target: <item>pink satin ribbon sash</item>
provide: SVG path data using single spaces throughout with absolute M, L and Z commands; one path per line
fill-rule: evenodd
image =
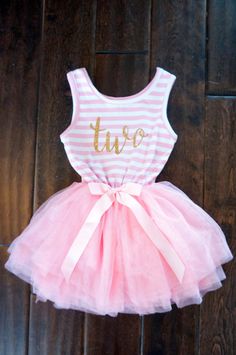
M 124 184 L 118 187 L 111 187 L 110 185 L 100 182 L 89 182 L 88 184 L 90 192 L 95 195 L 101 195 L 90 211 L 85 221 L 70 247 L 68 252 L 62 264 L 61 269 L 66 280 L 68 281 L 81 255 L 85 249 L 101 219 L 104 213 L 108 210 L 115 200 L 129 208 L 135 216 L 137 220 L 169 265 L 181 283 L 184 275 L 185 266 L 169 241 L 163 235 L 159 230 L 152 217 L 148 214 L 144 208 L 133 196 L 139 196 L 143 185 L 138 183 L 130 182 Z

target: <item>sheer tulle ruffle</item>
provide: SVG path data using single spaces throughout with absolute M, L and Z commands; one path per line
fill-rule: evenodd
M 199 206 L 194 203 L 185 193 L 169 182 L 165 181 L 144 186 L 141 195 L 136 197 L 152 217 L 165 237 L 169 239 L 186 266 L 186 271 L 182 284 L 179 283 L 169 266 L 142 228 L 131 211 L 116 201 L 103 216 L 88 245 L 78 262 L 71 277 L 70 282 L 66 283 L 60 268 L 67 251 L 89 212 L 99 196 L 90 194 L 87 184 L 75 182 L 54 194 L 39 207 L 32 217 L 29 224 L 7 249 L 10 255 L 5 265 L 6 269 L 32 285 L 32 291 L 36 296 L 36 302 L 51 300 L 55 308 L 74 309 L 96 314 L 115 316 L 119 313 L 134 313 L 139 315 L 170 311 L 174 302 L 179 308 L 192 304 L 200 304 L 204 295 L 208 292 L 221 287 L 226 276 L 221 265 L 234 259 L 223 232 L 217 223 Z

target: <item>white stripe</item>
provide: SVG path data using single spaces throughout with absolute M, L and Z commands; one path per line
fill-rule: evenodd
M 113 184 L 119 184 L 124 183 L 128 181 L 131 181 L 130 178 L 122 177 L 98 177 L 89 176 L 80 174 L 82 178 L 82 181 L 86 182 L 95 181 Z M 155 183 L 155 179 L 157 175 L 158 176 L 160 172 L 158 170 L 157 172 L 148 176 L 147 177 L 145 173 L 141 178 L 142 178 L 141 184 L 154 183 Z M 139 182 L 140 184 L 140 177 L 137 176 L 132 178 L 132 182 Z
M 97 166 L 108 166 L 113 163 L 114 164 L 119 165 L 122 167 L 128 168 L 126 167 L 130 164 L 131 164 L 138 167 L 142 167 L 144 163 L 142 162 L 135 161 L 132 156 L 132 161 L 131 159 L 126 161 L 124 161 L 124 159 L 119 158 L 119 155 L 117 159 L 115 159 L 115 162 L 111 162 L 111 160 L 107 160 L 107 158 L 106 157 L 102 157 L 96 156 L 97 160 L 93 160 L 92 162 L 87 159 L 83 159 L 83 162 L 87 164 L 91 164 L 96 167 Z M 150 156 L 149 160 L 145 158 L 145 164 L 147 161 L 147 164 L 155 164 L 159 162 L 162 164 L 165 162 L 168 157 L 168 155 L 162 156 L 158 156 L 158 158 L 154 155 L 155 156 Z M 81 156 L 79 156 L 80 158 L 81 160 Z
M 82 158 L 76 159 L 71 155 L 70 156 L 70 161 L 78 164 L 78 163 L 89 166 L 92 170 L 102 170 L 105 168 L 110 169 L 115 168 L 121 170 L 125 170 L 130 168 L 130 166 L 134 168 L 138 168 L 138 169 L 142 168 L 146 169 L 153 166 L 156 167 L 156 166 L 160 167 L 164 166 L 162 161 L 156 162 L 158 161 L 152 161 L 148 163 L 144 163 L 132 161 L 128 162 L 128 164 L 123 162 L 114 161 L 98 162 L 90 162 L 88 163 L 82 160 L 79 160 Z M 167 156 L 165 159 L 166 160 Z
M 90 137 L 85 138 L 69 137 L 65 137 L 64 142 L 74 142 L 87 143 L 92 145 L 94 140 L 94 137 L 92 136 Z M 143 140 L 140 144 L 141 145 L 143 141 L 144 142 L 148 143 L 147 142 L 147 138 L 149 143 L 151 139 L 152 140 L 155 140 L 155 146 L 159 142 L 165 143 L 172 144 L 173 140 L 173 137 L 171 140 L 168 138 L 162 137 L 158 137 L 158 141 L 157 142 L 157 137 L 153 136 L 151 138 L 147 136 L 148 137 L 143 137 Z M 99 140 L 99 144 L 105 144 L 106 140 L 106 136 L 103 135 L 105 134 L 100 133 Z M 122 137 L 118 137 L 120 145 L 124 144 L 125 138 L 121 136 Z M 132 140 L 127 140 L 127 144 L 132 144 Z M 114 142 L 114 138 L 110 140 L 112 145 Z M 139 138 L 138 136 L 138 143 L 140 139 L 141 140 L 140 136 Z

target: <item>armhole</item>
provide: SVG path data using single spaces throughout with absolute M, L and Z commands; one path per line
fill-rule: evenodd
M 163 119 L 165 123 L 167 129 L 174 139 L 175 140 L 177 140 L 178 136 L 170 124 L 167 113 L 168 105 L 170 94 L 171 91 L 176 79 L 176 77 L 174 74 L 170 74 L 170 78 L 169 78 L 163 102 Z
M 78 105 L 78 92 L 75 80 L 74 81 L 73 71 L 71 71 L 66 74 L 66 75 L 69 85 L 71 93 L 72 101 L 72 110 L 71 119 L 69 124 L 65 130 L 60 134 L 60 138 L 64 137 L 71 127 L 75 125 L 77 111 Z

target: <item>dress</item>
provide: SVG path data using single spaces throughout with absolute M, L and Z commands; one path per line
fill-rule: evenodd
M 115 97 L 105 95 L 98 91 L 85 68 L 81 67 L 66 73 L 73 99 L 73 111 L 70 125 L 59 135 L 72 168 L 81 176 L 81 182 L 75 182 L 52 195 L 36 210 L 27 226 L 19 236 L 15 238 L 8 248 L 9 257 L 4 267 L 32 286 L 31 290 L 36 296 L 36 302 L 51 300 L 55 308 L 74 309 L 95 314 L 117 316 L 120 312 L 141 315 L 172 310 L 172 304 L 176 304 L 178 308 L 193 304 L 200 304 L 205 294 L 222 286 L 221 281 L 227 278 L 221 265 L 234 259 L 222 230 L 215 220 L 176 186 L 167 181 L 155 182 L 156 177 L 163 169 L 173 149 L 178 137 L 172 128 L 167 117 L 167 105 L 171 89 L 176 79 L 175 75 L 160 67 L 156 67 L 155 75 L 144 89 L 131 96 Z

